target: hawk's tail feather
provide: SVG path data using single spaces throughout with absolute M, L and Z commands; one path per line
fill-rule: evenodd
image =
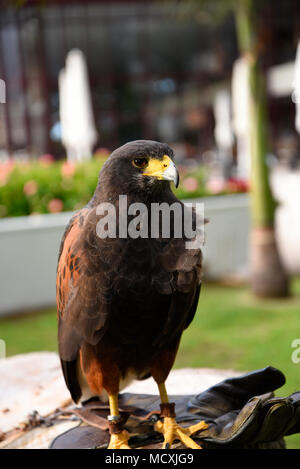
M 76 404 L 79 400 L 82 394 L 81 388 L 78 380 L 77 369 L 77 357 L 76 359 L 71 361 L 67 361 L 61 360 L 61 364 L 64 377 L 67 386 L 70 392 L 72 399 Z

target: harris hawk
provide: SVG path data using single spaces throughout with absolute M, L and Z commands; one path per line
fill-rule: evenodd
M 108 400 L 110 409 L 109 421 L 110 437 L 109 449 L 128 449 L 128 433 L 123 427 L 118 407 L 118 393 L 133 379 L 141 380 L 152 376 L 157 384 L 161 400 L 161 419 L 156 424 L 156 430 L 164 434 L 164 448 L 170 448 L 175 438 L 181 440 L 187 447 L 201 449 L 189 435 L 206 428 L 204 421 L 188 428 L 182 428 L 176 423 L 174 405 L 169 402 L 165 382 L 174 362 L 183 330 L 189 326 L 196 312 L 201 284 L 201 271 L 202 255 L 200 249 L 187 249 L 185 236 L 177 237 L 172 228 L 168 237 L 158 237 L 145 236 L 133 237 L 120 235 L 120 217 L 115 217 L 116 231 L 114 236 L 100 236 L 97 227 L 103 213 L 99 215 L 99 206 L 109 203 L 120 213 L 120 195 L 127 195 L 127 206 L 140 202 L 150 209 L 152 205 L 166 203 L 169 207 L 175 202 L 183 206 L 171 190 L 171 180 L 177 187 L 179 180 L 178 172 L 173 160 L 173 150 L 166 144 L 152 141 L 141 140 L 127 143 L 113 152 L 102 167 L 95 192 L 89 203 L 74 215 L 65 230 L 61 243 L 57 271 L 57 296 L 59 352 L 65 381 L 74 402 L 97 396 L 102 400 Z

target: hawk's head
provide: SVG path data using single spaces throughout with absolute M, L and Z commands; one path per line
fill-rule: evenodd
M 180 181 L 178 171 L 173 161 L 173 150 L 166 144 L 154 141 L 140 140 L 131 142 L 127 143 L 114 151 L 105 163 L 100 174 L 99 181 L 99 185 L 119 187 L 119 193 L 127 193 L 130 191 L 146 191 L 146 192 L 159 190 L 169 185 L 172 180 L 177 188 Z

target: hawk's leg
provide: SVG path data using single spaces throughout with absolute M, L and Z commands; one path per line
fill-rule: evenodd
M 203 421 L 200 422 L 192 426 L 185 428 L 181 427 L 176 421 L 175 408 L 175 403 L 169 403 L 168 397 L 164 383 L 158 384 L 161 401 L 161 416 L 163 417 L 163 421 L 158 421 L 155 426 L 155 430 L 163 434 L 164 438 L 163 448 L 170 449 L 174 440 L 180 440 L 187 448 L 196 449 L 201 449 L 201 446 L 196 443 L 190 436 L 199 431 L 203 430 L 207 428 L 207 424 Z
M 122 417 L 119 412 L 118 403 L 118 397 L 120 378 L 120 371 L 117 365 L 113 359 L 110 350 L 105 344 L 104 349 L 98 348 L 85 344 L 81 351 L 81 360 L 80 364 L 83 375 L 92 393 L 101 397 L 104 391 L 108 394 L 110 413 L 108 417 L 110 436 L 109 449 L 129 449 L 128 443 L 128 434 L 123 427 L 124 422 Z
M 130 449 L 128 442 L 129 435 L 127 431 L 123 429 L 123 424 L 121 416 L 118 409 L 118 394 L 113 394 L 109 396 L 110 415 L 108 417 L 109 422 L 110 438 L 108 449 Z

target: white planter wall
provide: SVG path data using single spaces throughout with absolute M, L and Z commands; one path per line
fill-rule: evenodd
M 204 199 L 205 217 L 209 219 L 209 223 L 205 225 L 205 242 L 203 250 L 204 260 L 204 273 L 206 278 L 219 279 L 226 276 L 240 276 L 244 278 L 248 273 L 249 242 L 250 224 L 249 196 L 246 194 L 237 194 L 235 195 L 217 196 Z
M 71 212 L 58 214 L 11 218 L 0 220 L 0 316 L 23 311 L 30 311 L 44 308 L 55 305 L 55 282 L 57 259 L 60 242 L 64 229 L 72 215 Z M 211 220 L 205 227 L 206 241 L 203 251 L 205 262 L 205 277 L 218 278 L 228 275 L 244 275 L 247 270 L 248 259 L 249 203 L 247 194 L 197 199 L 205 204 L 205 216 Z
M 64 228 L 73 213 L 69 213 L 11 218 L 0 220 L 0 315 L 24 311 L 30 311 L 51 306 L 55 303 L 55 280 L 57 260 L 60 241 Z

